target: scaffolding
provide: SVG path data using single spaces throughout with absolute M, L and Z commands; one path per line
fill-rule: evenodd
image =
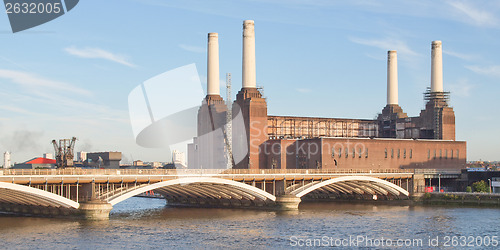
M 300 139 L 324 137 L 378 137 L 378 125 L 377 121 L 371 120 L 349 119 L 333 118 L 294 117 L 281 116 L 268 116 L 268 134 L 270 139 Z
M 431 101 L 435 103 L 436 105 L 447 106 L 450 100 L 450 92 L 432 92 L 429 86 L 423 94 L 424 96 L 424 101 L 431 102 Z
M 443 107 L 447 107 L 450 100 L 450 92 L 432 92 L 429 86 L 424 93 L 424 99 L 427 103 L 426 106 L 433 109 L 432 124 L 432 128 L 434 132 L 432 137 L 435 139 L 442 139 L 442 126 L 441 128 L 442 120 L 442 115 Z

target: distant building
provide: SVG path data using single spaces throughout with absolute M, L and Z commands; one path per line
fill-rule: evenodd
M 14 169 L 31 169 L 50 168 L 55 168 L 56 166 L 56 160 L 52 159 L 48 159 L 43 157 L 37 157 L 39 158 L 34 158 L 30 160 L 23 163 L 15 164 L 13 168 Z
M 84 161 L 84 166 L 88 167 L 97 168 L 114 169 L 118 169 L 120 168 L 120 164 L 119 164 L 122 158 L 122 153 L 120 152 L 96 152 L 94 153 L 86 153 L 86 161 Z
M 133 162 L 133 166 L 135 167 L 140 166 L 144 166 L 144 162 L 140 160 L 137 160 Z
M 176 150 L 173 150 L 172 155 L 172 160 L 175 166 L 178 167 L 187 167 L 185 159 L 185 154 L 186 153 L 182 152 Z
M 87 152 L 81 151 L 79 152 L 77 152 L 77 161 L 79 162 L 83 162 L 87 160 Z
M 10 151 L 9 153 L 8 151 L 4 153 L 4 161 L 3 168 L 10 168 L 11 166 L 11 156 Z
M 196 137 L 193 138 L 193 143 L 191 143 L 187 145 L 188 153 L 188 160 L 187 165 L 188 163 L 188 168 L 192 169 L 194 168 L 198 168 L 199 164 L 199 160 L 198 143 L 198 138 Z
M 492 191 L 494 193 L 500 193 L 500 177 L 493 177 L 492 179 L 491 177 L 491 181 Z
M 44 153 L 43 156 L 43 158 L 50 159 L 55 159 L 53 155 L 54 154 L 48 153 Z

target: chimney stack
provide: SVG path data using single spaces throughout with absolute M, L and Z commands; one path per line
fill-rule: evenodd
M 208 37 L 207 60 L 207 95 L 220 95 L 219 82 L 220 82 L 219 73 L 219 52 L 218 37 L 218 33 L 208 33 Z
M 440 41 L 433 41 L 432 43 L 431 64 L 431 92 L 443 92 L 443 77 L 442 56 L 442 42 Z
M 255 39 L 254 20 L 245 20 L 243 23 L 243 44 L 242 81 L 242 88 L 256 88 L 256 71 L 255 48 Z
M 397 61 L 397 51 L 393 50 L 389 50 L 391 51 L 388 51 L 387 66 L 387 105 L 398 105 L 398 82 Z

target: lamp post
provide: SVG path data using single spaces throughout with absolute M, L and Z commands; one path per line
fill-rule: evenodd
M 441 192 L 441 174 L 438 174 L 438 192 Z

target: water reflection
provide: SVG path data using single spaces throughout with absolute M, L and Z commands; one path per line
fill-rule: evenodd
M 369 237 L 402 238 L 414 238 L 427 239 L 431 237 L 451 235 L 500 235 L 497 226 L 500 221 L 500 214 L 497 209 L 483 208 L 428 207 L 403 205 L 348 203 L 305 203 L 300 205 L 300 210 L 283 212 L 275 211 L 238 209 L 204 209 L 168 207 L 163 199 L 131 198 L 115 206 L 108 221 L 94 222 L 64 219 L 0 216 L 0 239 L 3 248 L 120 248 L 125 247 L 148 248 L 190 248 L 201 246 L 208 248 L 221 248 L 227 246 L 242 248 L 287 248 L 290 244 L 290 237 L 295 236 L 314 238 L 329 237 L 347 237 L 351 235 L 361 235 Z

